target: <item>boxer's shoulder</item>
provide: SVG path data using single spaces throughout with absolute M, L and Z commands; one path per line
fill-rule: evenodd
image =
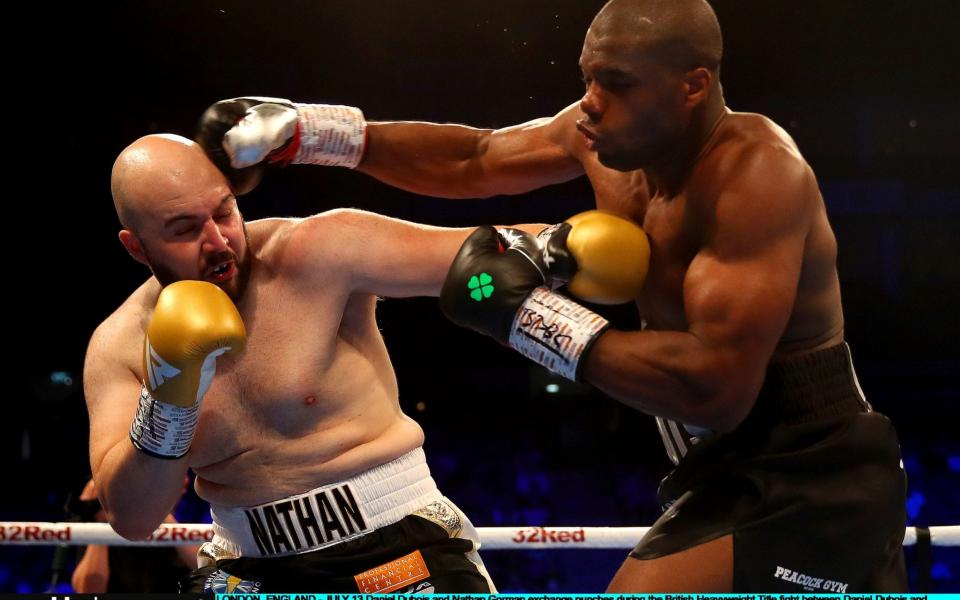
M 136 296 L 142 291 L 140 289 L 98 325 L 90 338 L 85 358 L 85 375 L 89 375 L 91 369 L 102 370 L 110 365 L 127 367 L 134 372 L 138 371 L 139 360 L 146 323 L 149 319 L 150 309 L 143 305 L 142 298 Z
M 260 264 L 278 274 L 296 275 L 317 274 L 317 269 L 341 268 L 350 266 L 352 254 L 362 251 L 364 245 L 376 236 L 378 222 L 388 218 L 376 214 L 354 209 L 334 209 L 303 218 L 263 219 L 248 223 L 250 246 Z
M 777 197 L 789 196 L 796 192 L 802 192 L 815 185 L 815 179 L 811 170 L 788 133 L 771 120 L 763 115 L 749 113 L 730 113 L 718 126 L 704 150 L 691 178 L 691 198 L 700 198 L 712 205 L 722 194 L 746 192 L 767 195 L 777 190 Z
M 121 339 L 125 336 L 137 334 L 142 335 L 162 288 L 159 283 L 154 277 L 150 277 L 132 293 L 109 315 L 99 324 L 94 333 L 94 337 L 105 337 Z
M 754 160 L 781 162 L 785 164 L 805 163 L 794 140 L 786 130 L 768 117 L 755 113 L 730 112 L 726 115 L 717 126 L 702 154 L 705 163 L 711 163 L 718 168 L 726 167 L 726 173 L 732 175 L 744 166 L 743 161 Z

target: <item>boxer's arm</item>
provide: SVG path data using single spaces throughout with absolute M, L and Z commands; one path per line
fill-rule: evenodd
M 109 566 L 109 547 L 102 545 L 88 545 L 81 560 L 77 563 L 71 577 L 71 585 L 76 593 L 87 594 L 98 594 L 107 592 L 110 571 Z
M 809 200 L 816 185 L 812 172 L 801 159 L 783 150 L 768 148 L 741 159 L 737 172 L 727 184 L 707 218 L 708 228 L 704 244 L 689 267 L 682 286 L 688 331 L 608 331 L 596 343 L 586 362 L 585 378 L 615 398 L 644 412 L 719 431 L 732 430 L 746 417 L 757 398 L 768 363 L 791 315 L 799 282 L 805 238 L 810 226 Z
M 364 157 L 357 169 L 393 186 L 424 195 L 454 198 L 473 198 L 507 194 L 518 194 L 548 185 L 567 181 L 585 173 L 575 151 L 576 133 L 575 122 L 579 115 L 578 104 L 572 104 L 554 117 L 538 119 L 522 124 L 497 130 L 479 129 L 459 125 L 412 122 L 372 122 L 368 124 Z
M 338 209 L 313 216 L 294 225 L 285 253 L 289 266 L 298 277 L 325 287 L 335 280 L 350 292 L 368 293 L 388 297 L 438 296 L 449 268 L 464 241 L 474 228 L 445 228 L 415 223 L 355 209 Z M 547 226 L 542 224 L 515 226 L 535 234 Z
M 90 419 L 90 456 L 92 472 L 101 504 L 113 529 L 128 539 L 141 539 L 149 535 L 171 511 L 180 497 L 188 466 L 186 459 L 164 460 L 151 457 L 137 451 L 130 440 L 129 433 L 140 395 L 141 383 L 131 365 L 124 364 L 117 350 L 129 344 L 123 332 L 117 331 L 112 324 L 103 324 L 92 336 L 87 352 L 84 369 L 84 391 Z

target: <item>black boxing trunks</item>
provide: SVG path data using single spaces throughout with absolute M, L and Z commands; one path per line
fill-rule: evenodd
M 734 554 L 734 592 L 907 592 L 902 545 L 906 521 L 905 504 L 906 484 L 896 432 L 887 418 L 873 410 L 862 395 L 846 343 L 770 366 L 756 404 L 744 422 L 731 433 L 714 435 L 695 430 L 693 435 L 682 425 L 663 420 L 659 423 L 669 455 L 678 459 L 676 468 L 661 482 L 657 497 L 666 510 L 629 555 L 639 560 L 659 558 L 732 533 Z

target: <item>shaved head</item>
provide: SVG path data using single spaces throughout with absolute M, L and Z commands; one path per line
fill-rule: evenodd
M 721 32 L 716 15 L 706 0 L 610 0 L 600 11 L 591 25 L 589 33 L 599 38 L 610 37 L 628 39 L 648 58 L 662 65 L 685 71 L 703 67 L 715 72 L 720 67 L 723 46 Z
M 184 279 L 205 280 L 217 285 L 236 300 L 243 294 L 250 272 L 249 242 L 244 221 L 228 182 L 196 143 L 180 136 L 169 134 L 155 134 L 139 138 L 123 150 L 114 163 L 111 179 L 111 188 L 114 204 L 123 228 L 119 233 L 119 240 L 134 259 L 149 267 L 162 286 Z
M 189 193 L 189 186 L 195 186 L 197 181 L 212 181 L 223 178 L 197 144 L 186 138 L 171 134 L 154 134 L 140 138 L 123 150 L 114 163 L 111 178 L 111 190 L 116 211 L 123 227 L 132 231 L 138 230 L 143 212 L 162 201 Z

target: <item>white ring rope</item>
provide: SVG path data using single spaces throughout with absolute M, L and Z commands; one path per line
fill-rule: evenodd
M 81 545 L 96 544 L 116 546 L 170 546 L 200 544 L 213 538 L 213 532 L 211 524 L 163 524 L 149 538 L 139 541 L 125 540 L 105 523 L 42 522 L 0 522 L 0 545 Z M 632 549 L 649 528 L 645 527 L 574 527 L 547 526 L 543 527 L 477 527 L 484 550 L 522 549 Z M 932 546 L 960 546 L 960 525 L 929 527 Z M 905 532 L 904 547 L 916 544 L 916 527 L 908 527 Z

